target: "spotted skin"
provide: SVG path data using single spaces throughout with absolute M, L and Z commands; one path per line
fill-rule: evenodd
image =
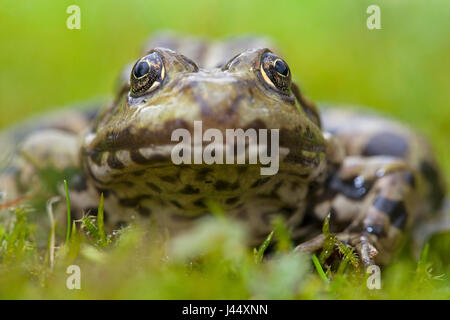
M 200 218 L 210 213 L 211 201 L 220 205 L 228 216 L 247 221 L 252 245 L 260 243 L 271 230 L 271 219 L 282 214 L 296 241 L 302 241 L 295 250 L 312 252 L 321 248 L 324 238 L 320 233 L 322 221 L 331 212 L 332 228 L 339 238 L 355 248 L 365 264 L 386 264 L 409 230 L 440 209 L 446 191 L 431 149 L 423 138 L 405 126 L 383 118 L 343 109 L 324 108 L 321 116 L 314 102 L 306 98 L 291 78 L 289 67 L 280 57 L 271 40 L 257 37 L 247 37 L 211 42 L 198 38 L 162 33 L 149 40 L 140 59 L 126 66 L 119 77 L 116 97 L 103 108 L 95 106 L 89 111 L 67 111 L 4 133 L 0 138 L 4 151 L 0 182 L 3 198 L 0 203 L 4 206 L 39 186 L 37 173 L 43 165 L 61 169 L 73 168 L 75 172 L 69 182 L 72 207 L 75 218 L 87 213 L 95 215 L 100 193 L 104 195 L 106 225 L 109 230 L 116 229 L 130 221 L 142 224 L 152 223 L 175 234 L 189 228 Z M 202 120 L 203 130 L 214 128 L 223 132 L 227 129 L 280 129 L 280 162 L 278 174 L 261 177 L 259 165 L 241 164 L 218 165 L 194 164 L 175 165 L 171 159 L 172 131 L 182 128 L 193 134 L 195 120 Z
M 333 212 L 335 224 L 344 227 L 340 237 L 357 248 L 365 264 L 377 263 L 386 264 L 407 230 L 411 229 L 414 225 L 419 225 L 434 215 L 438 214 L 445 195 L 444 183 L 438 173 L 438 167 L 430 147 L 420 135 L 403 125 L 372 114 L 362 114 L 348 109 L 344 110 L 326 108 L 323 113 L 324 130 L 333 133 L 333 138 L 339 141 L 346 156 L 336 171 L 329 172 L 326 187 L 317 191 L 316 200 L 318 204 L 310 206 L 310 212 L 322 219 L 330 212 Z M 310 251 L 320 246 L 323 236 L 299 245 L 298 250 Z

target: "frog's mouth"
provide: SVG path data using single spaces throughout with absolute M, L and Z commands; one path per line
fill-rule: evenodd
M 211 199 L 227 210 L 236 208 L 245 203 L 248 197 L 253 197 L 258 194 L 265 197 L 271 194 L 289 179 L 295 179 L 296 183 L 308 182 L 324 168 L 324 147 L 318 135 L 315 139 L 309 131 L 299 125 L 292 128 L 279 128 L 277 168 L 274 162 L 262 164 L 260 160 L 255 164 L 251 164 L 247 147 L 244 161 L 239 161 L 239 151 L 234 149 L 232 161 L 226 159 L 226 150 L 231 148 L 225 132 L 229 128 L 221 127 L 217 128 L 217 124 L 203 121 L 203 134 L 209 129 L 216 129 L 223 132 L 224 140 L 216 142 L 224 150 L 222 164 L 214 163 L 209 164 L 204 157 L 205 148 L 211 145 L 212 141 L 201 141 L 200 147 L 194 143 L 195 131 L 195 124 L 182 120 L 164 125 L 160 132 L 141 126 L 130 126 L 129 129 L 117 130 L 115 134 L 108 131 L 101 135 L 93 133 L 85 137 L 82 152 L 82 162 L 88 175 L 99 189 L 113 190 L 123 204 L 135 204 L 137 200 L 159 203 L 195 214 L 205 211 L 205 201 Z M 191 143 L 187 144 L 181 153 L 179 148 L 177 154 L 182 158 L 186 151 L 189 155 L 190 163 L 178 162 L 173 155 L 175 147 L 180 146 L 181 140 L 171 141 L 171 133 L 178 129 L 186 130 L 191 137 Z M 242 131 L 253 129 L 258 132 L 261 128 L 270 131 L 262 120 L 254 120 L 243 126 Z M 265 144 L 259 141 L 258 148 L 269 149 L 272 156 L 272 140 L 267 139 Z M 274 174 L 262 175 L 261 169 L 272 167 Z M 195 161 L 196 155 L 200 155 L 200 162 Z
M 257 138 L 253 140 L 245 136 L 241 140 L 233 135 L 230 139 L 225 130 L 214 129 L 219 132 L 222 139 L 216 140 L 216 136 L 208 141 L 203 140 L 207 127 L 198 136 L 195 126 L 182 125 L 178 124 L 178 129 L 188 135 L 188 140 L 180 136 L 174 138 L 167 134 L 163 135 L 141 129 L 133 134 L 126 131 L 116 135 L 110 135 L 92 148 L 85 147 L 82 151 L 82 158 L 83 164 L 95 182 L 102 187 L 107 187 L 112 184 L 123 183 L 130 180 L 135 180 L 146 171 L 150 172 L 159 169 L 181 166 L 189 166 L 192 171 L 203 170 L 204 166 L 214 164 L 218 166 L 251 165 L 258 168 L 259 176 L 278 174 L 279 167 L 288 168 L 303 176 L 307 176 L 324 161 L 324 147 L 299 129 L 294 130 L 272 129 L 261 129 L 262 123 L 252 123 L 248 128 L 238 129 L 245 134 L 251 129 Z M 265 139 L 261 140 L 261 131 L 265 132 Z
M 285 192 L 281 185 L 290 179 L 295 179 L 297 184 L 309 181 L 311 172 L 307 167 L 287 161 L 290 151 L 286 148 L 280 148 L 279 161 L 280 167 L 274 175 L 261 175 L 262 164 L 250 164 L 247 153 L 244 163 L 237 163 L 239 153 L 235 153 L 235 163 L 228 164 L 187 163 L 175 164 L 173 157 L 174 144 L 151 146 L 132 150 L 106 151 L 90 155 L 85 154 L 84 162 L 87 172 L 101 190 L 112 189 L 123 206 L 134 205 L 139 201 L 144 201 L 150 208 L 156 204 L 162 204 L 187 213 L 193 217 L 204 212 L 207 208 L 208 201 L 212 200 L 226 210 L 238 209 L 252 197 L 262 197 L 260 201 L 278 201 L 276 192 Z M 195 150 L 192 154 L 193 161 L 195 156 Z M 224 149 L 230 145 L 223 145 Z
M 129 150 L 127 149 L 103 151 L 83 149 L 83 163 L 90 175 L 99 186 L 106 187 L 112 184 L 122 183 L 126 181 L 154 171 L 171 170 L 171 167 L 188 167 L 193 171 L 201 171 L 211 165 L 228 167 L 239 165 L 249 165 L 259 170 L 260 175 L 273 175 L 278 173 L 280 161 L 285 162 L 289 157 L 290 149 L 285 147 L 279 148 L 278 141 L 270 141 L 263 143 L 250 144 L 248 140 L 242 148 L 233 141 L 209 142 L 202 141 L 198 144 L 179 142 L 174 142 L 166 144 L 145 146 Z M 224 167 L 224 171 L 229 170 Z

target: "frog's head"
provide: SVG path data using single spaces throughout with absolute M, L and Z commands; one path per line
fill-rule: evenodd
M 303 98 L 297 87 L 291 80 L 291 72 L 286 62 L 268 49 L 252 49 L 235 56 L 221 68 L 207 70 L 199 69 L 195 63 L 186 57 L 168 49 L 156 48 L 138 60 L 132 68 L 129 81 L 123 87 L 115 102 L 100 115 L 92 129 L 84 138 L 82 149 L 82 162 L 99 187 L 116 190 L 120 184 L 125 187 L 136 183 L 156 194 L 175 195 L 185 192 L 190 195 L 210 195 L 220 189 L 226 190 L 229 198 L 232 185 L 237 195 L 262 180 L 259 165 L 209 165 L 203 164 L 177 165 L 172 162 L 171 151 L 178 141 L 172 141 L 172 133 L 177 129 L 186 129 L 194 139 L 194 121 L 201 121 L 203 132 L 211 128 L 217 129 L 225 135 L 225 129 L 279 129 L 279 145 L 280 151 L 279 172 L 294 172 L 309 182 L 323 167 L 325 143 L 320 127 L 320 120 L 314 105 Z M 242 181 L 236 185 L 236 180 Z

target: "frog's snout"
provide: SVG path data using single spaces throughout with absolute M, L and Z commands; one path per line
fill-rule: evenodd
M 198 121 L 202 121 L 205 128 L 213 128 L 221 130 L 245 128 L 256 118 L 264 119 L 264 113 L 260 113 L 257 103 L 248 80 L 241 79 L 234 77 L 195 76 L 191 78 L 183 79 L 183 84 L 179 88 L 180 92 L 183 96 L 183 105 L 179 108 L 183 108 L 182 112 L 186 112 L 191 114 L 190 118 Z

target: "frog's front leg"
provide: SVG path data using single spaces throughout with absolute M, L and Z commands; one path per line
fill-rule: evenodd
M 316 204 L 312 206 L 313 214 L 323 219 L 330 211 L 332 215 L 332 223 L 339 226 L 345 226 L 342 231 L 337 234 L 337 238 L 355 248 L 365 266 L 375 263 L 386 264 L 393 251 L 397 248 L 405 232 L 413 223 L 418 213 L 418 204 L 420 200 L 419 181 L 414 173 L 402 159 L 384 156 L 368 157 L 359 157 L 355 156 L 346 158 L 340 170 L 335 174 L 329 177 L 324 190 L 318 196 Z M 311 240 L 300 244 L 295 250 L 312 252 L 321 248 L 325 237 L 321 235 Z
M 48 198 L 54 195 L 65 197 L 63 181 L 65 178 L 68 183 L 72 210 L 74 219 L 80 218 L 82 214 L 92 208 L 96 208 L 98 204 L 98 194 L 87 182 L 84 174 L 79 165 L 78 148 L 78 137 L 76 133 L 56 128 L 41 128 L 32 132 L 17 144 L 16 149 L 10 152 L 10 159 L 5 169 L 0 170 L 0 191 L 3 196 L 0 200 L 0 209 L 15 205 L 29 198 L 40 196 Z M 61 205 L 57 214 L 58 218 L 65 219 L 66 215 L 65 201 L 60 201 Z

